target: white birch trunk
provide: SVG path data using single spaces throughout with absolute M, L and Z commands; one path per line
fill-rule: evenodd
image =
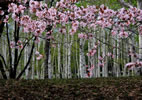
M 24 54 L 25 54 L 24 59 L 24 66 L 25 66 L 27 62 L 29 55 L 28 57 L 29 52 L 28 51 L 29 47 L 25 47 Z M 29 70 L 29 65 L 25 71 L 26 80 L 27 78 L 28 80 L 28 75 L 29 71 L 28 68 Z
M 35 76 L 34 72 L 35 68 L 34 70 L 35 62 L 34 64 L 35 60 L 35 55 L 33 55 L 33 60 L 32 58 L 33 62 L 32 60 L 32 66 L 31 64 L 32 68 L 31 79 L 34 79 L 34 74 Z
M 63 65 L 64 73 L 64 78 L 67 78 L 67 62 L 68 64 L 67 59 L 68 54 L 67 50 L 68 52 L 67 43 L 67 34 L 65 34 L 64 38 L 64 42 L 63 51 L 64 49 L 63 55 L 64 55 L 63 57 L 64 61 L 63 59 L 63 64 L 64 66 Z
M 120 58 L 119 59 L 120 54 L 120 49 L 119 51 L 120 45 L 120 39 L 118 37 L 117 46 L 117 62 Z M 116 76 L 119 77 L 120 75 L 120 66 L 121 65 L 117 64 L 116 69 Z
M 72 77 L 71 72 L 71 53 L 72 41 L 72 36 L 70 37 L 69 33 L 68 35 L 68 43 L 69 41 L 68 48 L 68 63 L 67 67 L 68 65 L 67 71 L 68 69 L 68 78 L 71 78 Z M 71 37 L 71 41 L 70 39 Z
M 78 42 L 76 42 L 76 66 L 77 73 L 76 74 L 78 78 L 80 75 L 80 71 L 78 70 L 77 69 L 79 69 L 79 60 L 78 53 L 79 51 L 78 46 Z M 80 55 L 80 54 L 79 53 L 79 55 Z
M 85 41 L 82 39 L 80 39 L 80 48 L 79 46 L 80 52 L 79 50 L 80 54 L 79 57 L 80 55 L 79 62 L 79 67 L 80 77 L 83 78 L 85 77 L 85 62 L 84 49 L 84 45 Z
M 140 50 L 139 48 L 139 55 L 141 61 L 142 58 L 142 35 L 139 35 L 139 46 Z M 137 0 L 137 7 L 140 9 L 142 9 L 142 0 Z M 141 66 L 140 72 L 142 73 L 142 68 Z
M 117 43 L 118 44 L 116 40 L 114 40 L 113 41 L 114 46 L 113 44 L 114 47 L 116 44 L 116 48 L 113 49 L 114 60 L 113 65 L 112 72 L 114 77 L 115 75 L 116 77 L 117 69 L 116 71 L 117 67 L 117 62 L 116 64 L 117 60 Z M 118 37 L 114 38 L 116 39 Z
M 92 61 L 91 56 L 88 56 L 88 65 L 87 63 L 88 67 L 89 69 L 92 63 Z M 91 43 L 93 41 L 90 41 L 92 40 L 88 41 L 88 51 L 89 51 L 92 49 L 91 46 L 92 48 Z M 86 70 L 85 73 L 87 76 Z M 85 65 L 84 67 L 86 68 Z
M 61 65 L 61 45 L 62 44 L 58 43 L 58 78 L 60 78 L 60 77 L 61 71 L 60 73 Z
M 51 60 L 51 48 L 49 52 L 50 52 L 49 54 L 48 67 L 48 77 L 50 80 L 53 76 L 53 69 Z

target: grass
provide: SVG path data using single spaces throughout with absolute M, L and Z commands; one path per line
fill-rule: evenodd
M 0 80 L 0 100 L 112 100 L 119 99 L 131 100 L 136 99 L 141 100 L 142 98 L 142 77 L 122 77 L 120 78 L 102 78 L 82 79 L 61 79 L 41 80 L 18 80 L 20 81 L 14 80 Z

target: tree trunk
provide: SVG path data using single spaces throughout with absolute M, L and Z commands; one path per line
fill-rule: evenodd
M 50 37 L 51 34 L 48 34 L 48 35 L 45 41 L 45 57 L 46 55 L 45 60 L 45 75 L 44 76 L 46 80 L 48 77 L 48 64 L 50 51 L 50 39 L 48 39 L 48 36 Z M 47 31 L 48 32 L 50 32 L 52 28 L 52 26 L 48 26 Z
M 79 51 L 80 55 L 79 53 L 80 57 L 79 59 L 80 59 L 79 63 L 79 67 L 80 77 L 83 78 L 85 77 L 85 65 L 86 65 L 84 52 L 84 48 L 85 40 L 84 39 L 80 39 L 80 48 L 79 46 L 80 52 Z
M 139 49 L 140 47 L 139 52 L 139 56 L 141 62 L 142 60 L 142 35 L 139 35 Z M 142 0 L 137 0 L 137 7 L 140 9 L 142 9 Z M 142 69 L 141 67 L 140 73 L 142 74 Z
M 61 78 L 60 73 L 61 75 L 61 45 L 62 44 L 58 43 L 58 76 L 57 74 L 58 78 Z
M 67 69 L 68 70 L 68 78 L 71 78 L 72 75 L 71 75 L 71 49 L 73 49 L 71 48 L 72 47 L 72 38 L 73 38 L 72 36 L 70 37 L 70 35 L 68 34 L 68 41 L 69 43 L 68 43 L 68 65 L 67 66 L 69 67 Z M 71 38 L 71 39 L 70 38 Z

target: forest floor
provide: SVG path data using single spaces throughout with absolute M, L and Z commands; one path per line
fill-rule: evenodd
M 20 80 L 18 81 L 14 80 L 10 80 L 4 81 L 6 80 L 0 80 L 0 100 L 142 100 L 142 77 L 126 77 L 124 78 L 102 78 L 82 79 L 64 79 L 40 80 Z

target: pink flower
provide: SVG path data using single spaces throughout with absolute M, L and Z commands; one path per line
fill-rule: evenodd
M 92 71 L 95 67 L 96 66 L 92 65 L 91 66 L 90 70 Z
M 99 63 L 100 68 L 101 67 L 104 67 L 104 63 Z
M 33 35 L 38 36 L 41 34 L 41 31 L 42 33 L 41 29 L 36 29 L 35 32 L 36 33 Z
M 40 51 L 36 51 L 35 54 L 37 56 L 36 59 L 39 60 L 43 58 L 43 55 L 38 52 Z
M 19 48 L 22 49 L 23 48 L 23 44 L 22 41 L 19 40 L 17 43 L 17 44 L 16 48 L 19 49 Z
M 19 48 L 22 49 L 23 47 L 23 45 L 20 45 Z
M 139 34 L 142 35 L 142 26 L 141 24 L 138 28 Z
M 12 41 L 10 43 L 10 48 L 15 48 L 15 43 L 16 42 Z
M 24 0 L 24 4 L 26 4 L 28 0 Z
M 72 28 L 69 32 L 70 32 L 70 35 L 74 35 L 77 30 Z
M 19 17 L 14 13 L 12 15 L 13 21 L 14 19 L 17 23 L 19 21 Z
M 87 54 L 87 56 L 94 56 L 94 55 L 97 51 L 94 49 L 90 50 Z
M 37 37 L 35 41 L 35 43 L 39 43 L 40 41 L 38 37 Z
M 97 49 L 97 45 L 94 45 L 94 48 Z
M 56 44 L 53 43 L 51 46 L 54 48 L 56 48 Z
M 133 66 L 135 66 L 135 62 L 130 62 L 126 64 L 125 67 L 130 68 Z
M 79 26 L 86 27 L 87 25 L 88 24 L 82 21 L 79 23 L 81 25 Z
M 31 22 L 31 18 L 27 15 L 23 16 L 22 16 L 20 20 L 20 22 L 22 25 L 26 25 L 26 24 Z
M 43 57 L 44 56 L 40 54 L 40 55 L 36 57 L 37 60 L 41 60 Z
M 93 38 L 93 34 L 92 33 L 88 33 L 88 34 L 87 38 L 92 39 Z
M 128 37 L 128 33 L 123 31 L 122 30 L 119 34 L 119 36 L 123 38 L 127 38 Z
M 117 33 L 117 31 L 113 30 L 111 32 L 112 36 L 115 36 Z
M 101 57 L 100 55 L 98 59 L 102 61 L 103 59 L 102 55 Z
M 0 10 L 0 15 L 4 15 L 4 11 Z
M 66 34 L 66 28 L 64 27 L 62 28 L 60 28 L 59 31 L 60 33 L 65 34 Z
M 83 38 L 84 36 L 83 32 L 82 34 L 81 32 L 79 35 L 78 33 L 78 38 Z
M 24 13 L 24 10 L 27 8 L 22 5 L 19 5 L 18 8 L 19 12 L 18 10 L 19 13 Z
M 36 55 L 38 56 L 40 54 L 39 51 L 36 51 L 35 54 Z
M 73 21 L 72 24 L 72 28 L 76 30 L 78 27 L 79 26 L 79 22 L 77 21 Z
M 115 57 L 113 54 L 112 56 L 113 60 Z
M 4 21 L 6 24 L 8 21 L 9 17 L 10 16 L 6 15 Z
M 108 57 L 112 56 L 112 53 L 108 52 L 107 56 L 110 56 Z

